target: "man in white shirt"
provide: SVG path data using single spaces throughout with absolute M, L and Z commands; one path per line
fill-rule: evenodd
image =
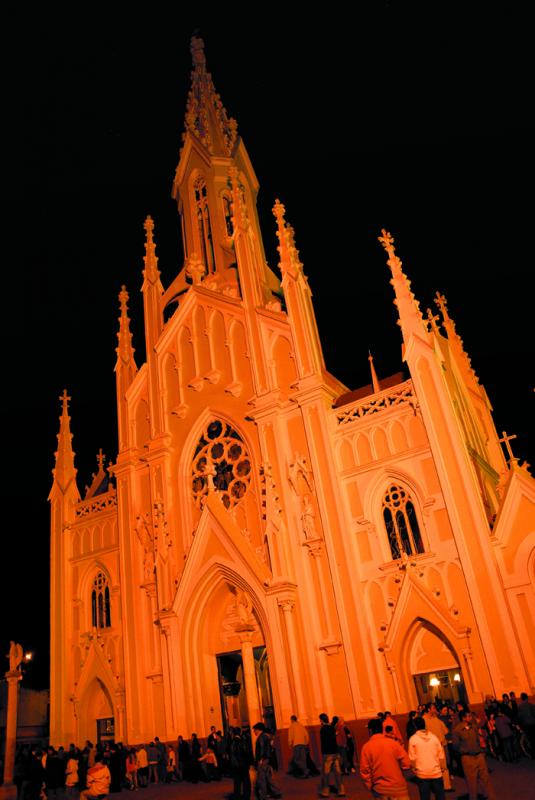
M 445 800 L 443 773 L 446 769 L 446 765 L 443 748 L 437 736 L 426 729 L 425 720 L 417 716 L 414 721 L 416 733 L 410 738 L 408 746 L 408 753 L 411 764 L 411 768 L 417 777 L 420 800 L 430 800 L 432 792 L 436 800 Z

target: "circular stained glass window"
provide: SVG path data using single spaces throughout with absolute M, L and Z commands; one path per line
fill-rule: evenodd
M 249 488 L 251 477 L 251 463 L 242 439 L 230 425 L 219 420 L 215 420 L 209 423 L 198 443 L 194 454 L 192 470 L 192 490 L 195 503 L 199 508 L 208 492 L 208 472 L 211 472 L 214 487 L 220 496 L 225 507 L 229 509 L 238 504 Z

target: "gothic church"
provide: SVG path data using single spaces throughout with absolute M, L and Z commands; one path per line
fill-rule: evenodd
M 436 296 L 440 316 L 422 315 L 389 233 L 382 233 L 410 380 L 398 375 L 379 383 L 371 361 L 372 385 L 351 392 L 325 369 L 309 286 L 282 203 L 274 203 L 280 258 L 277 273 L 266 264 L 256 208 L 258 182 L 235 121 L 228 116 L 206 69 L 202 40 L 192 39 L 193 67 L 182 148 L 173 186 L 182 226 L 185 266 L 167 288 L 160 281 L 152 220 L 148 217 L 142 283 L 147 362 L 137 366 L 129 326 L 127 290 L 121 290 L 116 372 L 119 455 L 108 471 L 102 463 L 83 499 L 77 486 L 66 391 L 63 396 L 51 501 L 51 744 L 111 738 L 132 744 L 221 728 L 264 720 L 283 732 L 294 712 L 307 725 L 316 725 L 320 711 L 362 721 L 386 707 L 399 714 L 437 695 L 476 703 L 507 690 L 535 692 L 535 564 L 534 481 L 496 432 L 488 399 L 471 366 L 443 296 Z

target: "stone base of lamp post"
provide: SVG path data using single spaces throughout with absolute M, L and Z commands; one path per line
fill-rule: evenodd
M 17 788 L 15 784 L 11 783 L 4 785 L 0 786 L 0 800 L 16 800 L 17 796 Z

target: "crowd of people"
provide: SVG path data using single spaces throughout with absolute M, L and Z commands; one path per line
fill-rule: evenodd
M 522 693 L 518 703 L 514 692 L 503 694 L 502 700 L 487 696 L 482 714 L 477 715 L 461 702 L 452 705 L 436 701 L 409 713 L 405 737 L 388 711 L 369 721 L 369 741 L 363 746 L 360 756 L 360 774 L 366 786 L 377 797 L 395 797 L 399 800 L 409 800 L 406 771 L 410 769 L 419 788 L 420 800 L 428 800 L 432 795 L 438 800 L 444 800 L 446 792 L 454 792 L 453 781 L 456 776 L 465 776 L 469 800 L 478 800 L 478 791 L 489 800 L 494 800 L 495 794 L 487 766 L 486 755 L 509 763 L 524 757 L 535 758 L 534 738 L 535 734 L 535 705 L 529 702 L 527 694 Z
M 509 763 L 525 756 L 535 758 L 535 707 L 523 692 L 519 701 L 511 691 L 498 699 L 488 696 L 480 716 L 461 703 L 453 705 L 436 700 L 409 713 L 404 735 L 390 711 L 381 712 L 368 723 L 369 738 L 358 755 L 353 733 L 342 717 L 321 714 L 319 735 L 322 764 L 318 769 L 311 756 L 309 730 L 293 715 L 288 730 L 288 740 L 291 756 L 288 773 L 296 778 L 320 776 L 319 795 L 345 797 L 344 776 L 358 771 L 366 787 L 377 797 L 408 800 L 407 778 L 412 775 L 418 786 L 421 800 L 427 800 L 433 795 L 438 800 L 444 800 L 446 792 L 453 791 L 454 776 L 465 775 L 470 800 L 476 800 L 478 787 L 489 800 L 495 798 L 486 763 L 486 755 Z M 226 775 L 233 779 L 233 800 L 251 800 L 252 792 L 258 800 L 282 796 L 275 776 L 278 764 L 273 732 L 261 721 L 251 728 L 230 727 L 226 734 L 212 726 L 204 746 L 195 732 L 188 741 L 179 735 L 176 745 L 163 744 L 156 736 L 150 743 L 131 747 L 118 743 L 100 743 L 96 747 L 88 740 L 81 749 L 72 744 L 66 749 L 22 747 L 17 753 L 14 778 L 18 793 L 17 800 L 78 800 L 93 800 L 124 789 L 139 790 L 151 784 L 187 781 L 192 782 L 219 780 Z

